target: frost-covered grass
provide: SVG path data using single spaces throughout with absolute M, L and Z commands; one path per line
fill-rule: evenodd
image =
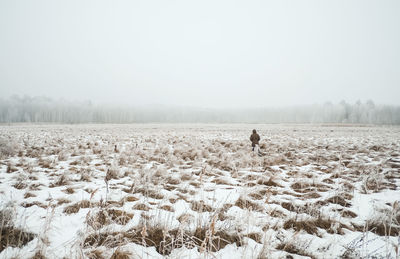
M 381 257 L 395 258 L 399 253 L 400 217 L 400 127 L 379 127 L 287 125 L 147 125 L 30 125 L 0 126 L 0 221 L 2 229 L 0 257 L 41 258 L 224 258 L 285 258 L 289 255 L 294 258 Z M 261 147 L 265 155 L 260 157 L 252 153 L 248 138 L 254 127 L 261 135 Z

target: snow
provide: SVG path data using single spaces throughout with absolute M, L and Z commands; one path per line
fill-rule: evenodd
M 39 251 L 48 258 L 79 257 L 98 252 L 108 259 L 119 250 L 140 258 L 285 258 L 288 254 L 296 258 L 336 258 L 345 254 L 354 257 L 394 257 L 400 242 L 398 235 L 380 236 L 367 226 L 375 220 L 382 222 L 395 233 L 400 227 L 400 152 L 400 127 L 351 127 L 299 125 L 146 125 L 0 125 L 0 136 L 12 140 L 16 149 L 14 156 L 0 157 L 0 210 L 10 209 L 13 213 L 12 225 L 35 235 L 34 239 L 20 247 L 8 247 L 0 252 L 0 258 L 22 257 L 29 258 Z M 171 234 L 175 231 L 184 231 L 186 245 L 173 244 L 173 249 L 164 255 L 153 245 L 143 245 L 144 228 L 148 232 L 159 231 Z M 204 237 L 196 244 L 192 236 L 200 227 L 215 235 L 226 234 L 227 244 L 214 250 L 204 249 L 199 245 L 210 237 Z M 320 218 L 330 221 L 332 226 L 318 226 L 316 231 L 284 225 L 290 221 L 313 221 Z M 90 243 L 90 235 L 97 234 L 119 233 L 124 237 L 116 247 L 110 243 Z M 252 153 L 247 136 L 256 127 L 262 138 L 260 143 L 265 156 L 260 157 Z M 114 173 L 106 184 L 105 178 L 109 171 Z M 90 223 L 91 219 L 102 223 L 97 227 Z

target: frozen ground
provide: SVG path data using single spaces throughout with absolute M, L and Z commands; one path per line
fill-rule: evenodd
M 400 127 L 374 127 L 287 125 L 17 125 L 13 126 L 1 125 L 0 130 L 0 220 L 2 229 L 0 251 L 0 258 L 179 258 L 395 258 L 399 254 L 400 212 Z M 261 136 L 262 157 L 252 154 L 248 138 L 253 128 L 257 129 Z

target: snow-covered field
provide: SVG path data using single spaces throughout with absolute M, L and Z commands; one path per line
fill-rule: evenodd
M 400 250 L 400 127 L 376 127 L 316 125 L 147 125 L 0 125 L 0 220 L 2 228 L 0 250 L 0 258 L 171 258 L 395 258 Z M 254 127 L 260 133 L 263 156 L 251 153 L 249 137 Z

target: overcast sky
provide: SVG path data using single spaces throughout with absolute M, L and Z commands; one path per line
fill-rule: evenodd
M 299 1 L 222 1 L 212 0 L 191 1 L 187 0 L 177 1 L 109 1 L 1 0 L 0 5 L 0 95 L 7 97 L 13 94 L 34 96 L 38 95 L 73 100 L 91 100 L 98 103 L 111 103 L 141 105 L 158 104 L 206 107 L 244 107 L 279 106 L 346 101 L 350 102 L 372 100 L 381 104 L 400 104 L 400 1 L 371 0 Z

